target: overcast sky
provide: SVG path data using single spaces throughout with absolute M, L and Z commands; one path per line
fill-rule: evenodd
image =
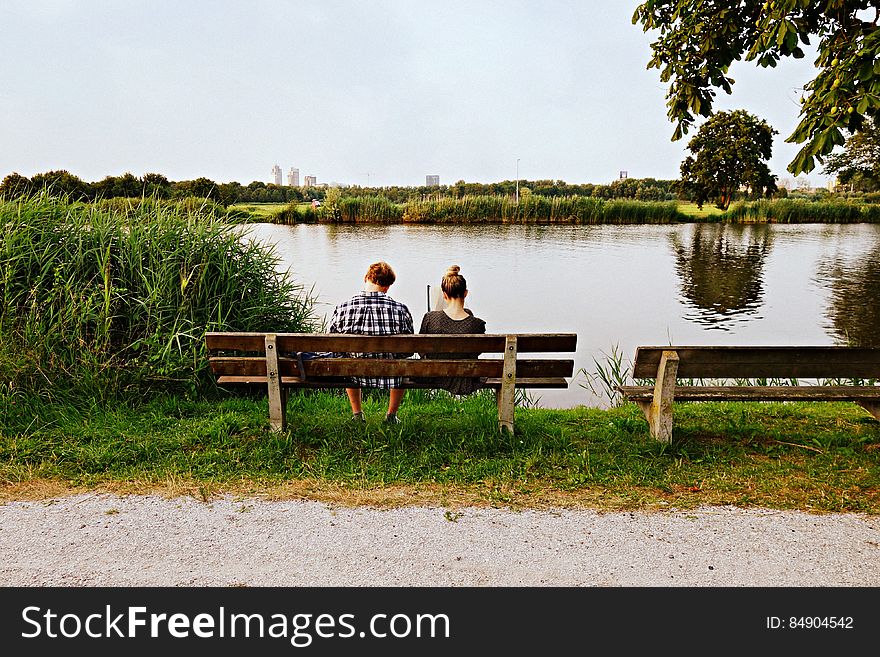
M 326 182 L 367 185 L 422 185 L 427 174 L 438 174 L 442 183 L 510 180 L 521 179 L 560 179 L 570 183 L 608 183 L 623 169 L 632 177 L 677 178 L 687 139 L 671 143 L 673 125 L 666 119 L 665 88 L 656 69 L 647 70 L 651 37 L 630 22 L 637 2 L 598 0 L 484 1 L 476 0 L 288 0 L 235 2 L 219 0 L 1 0 L 0 5 L 0 176 L 65 169 L 91 182 L 109 175 L 161 173 L 176 181 L 204 176 L 218 182 L 270 180 L 273 163 Z M 745 109 L 765 119 L 778 131 L 770 169 L 782 178 L 797 149 L 783 142 L 797 124 L 799 88 L 814 75 L 812 56 L 770 70 L 739 62 L 733 69 L 734 95 L 719 94 L 717 109 Z M 826 179 L 816 174 L 807 177 L 816 185 Z

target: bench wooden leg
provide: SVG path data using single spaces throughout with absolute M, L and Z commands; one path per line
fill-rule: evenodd
M 514 418 L 516 375 L 517 337 L 513 336 L 506 336 L 503 367 L 501 383 L 497 396 L 499 431 L 509 431 L 512 435 L 514 431 Z
M 286 394 L 282 391 L 275 334 L 267 334 L 265 338 L 269 415 L 270 426 L 273 431 L 279 432 L 286 430 Z
M 875 419 L 880 420 L 880 402 L 876 401 L 868 400 L 861 400 L 856 402 L 871 414 Z
M 658 369 L 652 402 L 638 402 L 649 424 L 650 435 L 658 441 L 669 444 L 672 440 L 672 430 L 673 424 L 672 407 L 674 396 L 679 359 L 676 351 L 663 351 Z

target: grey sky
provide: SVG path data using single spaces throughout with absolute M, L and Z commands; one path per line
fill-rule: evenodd
M 677 178 L 687 139 L 671 143 L 672 125 L 666 118 L 665 89 L 656 70 L 646 70 L 651 38 L 630 22 L 636 1 L 562 0 L 523 1 L 285 0 L 246 2 L 214 1 L 2 0 L 0 7 L 0 178 L 14 171 L 24 175 L 64 168 L 89 181 L 124 173 L 161 172 L 174 181 L 204 176 L 219 182 L 268 180 L 276 161 L 286 174 L 291 165 L 323 182 L 380 185 L 421 185 L 427 174 L 440 174 L 441 183 L 514 179 L 518 160 L 520 178 L 608 183 L 626 169 L 631 177 Z M 743 108 L 765 119 L 778 131 L 771 169 L 781 177 L 797 149 L 783 142 L 797 124 L 798 89 L 814 75 L 811 57 L 772 69 L 737 63 L 733 96 L 719 95 L 718 109 Z M 826 179 L 817 174 L 808 177 L 816 185 Z

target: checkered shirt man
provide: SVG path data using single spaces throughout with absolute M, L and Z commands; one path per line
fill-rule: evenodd
M 375 291 L 371 292 L 363 291 L 348 300 L 338 305 L 334 310 L 329 327 L 329 333 L 339 333 L 377 335 L 414 334 L 412 315 L 406 305 L 396 301 L 383 292 Z M 360 387 L 383 388 L 401 388 L 401 377 L 354 377 L 353 381 Z M 413 353 L 368 353 L 364 354 L 348 354 L 349 356 L 371 358 L 409 358 Z

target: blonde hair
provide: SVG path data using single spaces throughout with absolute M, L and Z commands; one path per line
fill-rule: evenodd
M 389 287 L 395 282 L 396 278 L 395 272 L 387 262 L 380 261 L 370 265 L 366 275 L 365 279 L 374 284 L 381 287 Z
M 441 281 L 441 290 L 450 298 L 463 298 L 467 289 L 467 284 L 465 278 L 459 273 L 461 268 L 457 265 L 452 265 L 447 270 Z

